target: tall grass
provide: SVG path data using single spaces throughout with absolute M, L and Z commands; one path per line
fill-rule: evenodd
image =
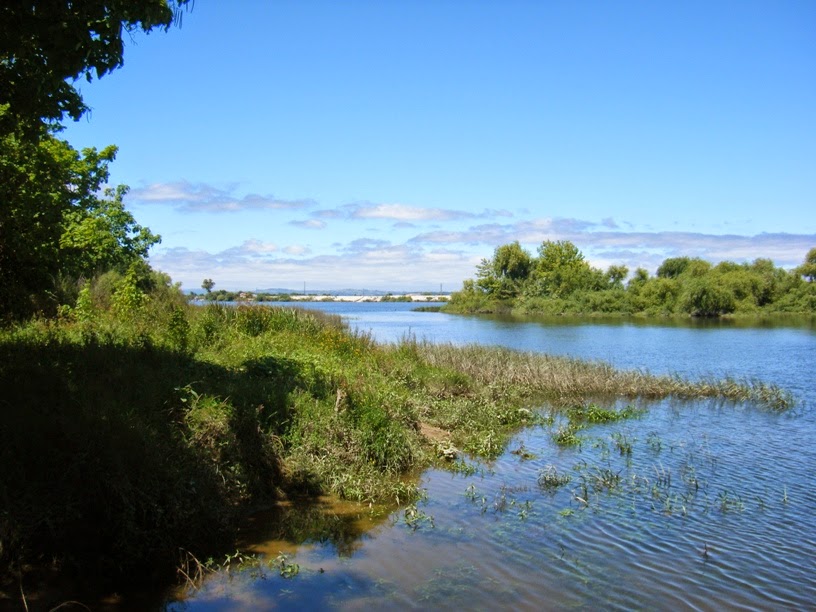
M 634 370 L 617 370 L 607 363 L 588 361 L 565 357 L 519 352 L 504 348 L 473 345 L 462 347 L 421 343 L 414 348 L 429 364 L 462 372 L 482 384 L 503 385 L 519 389 L 530 395 L 538 394 L 551 400 L 570 402 L 580 398 L 609 397 L 660 399 L 670 397 L 686 400 L 716 398 L 745 402 L 755 402 L 773 409 L 782 410 L 792 407 L 793 399 L 790 393 L 776 386 L 756 381 L 739 381 L 727 378 L 691 381 L 678 376 L 660 376 Z

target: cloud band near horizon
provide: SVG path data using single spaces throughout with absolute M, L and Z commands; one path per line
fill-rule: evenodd
M 517 240 L 533 254 L 543 241 L 571 240 L 595 267 L 624 264 L 631 270 L 641 266 L 653 273 L 665 258 L 680 256 L 700 257 L 715 262 L 726 260 L 742 262 L 760 258 L 772 259 L 778 266 L 791 268 L 801 263 L 808 250 L 816 245 L 816 234 L 762 233 L 751 235 L 681 231 L 648 231 L 608 216 L 598 221 L 559 217 L 532 217 L 528 210 L 485 209 L 479 212 L 402 204 L 360 202 L 320 208 L 315 200 L 306 198 L 289 200 L 255 194 L 238 195 L 238 185 L 222 187 L 182 180 L 155 184 L 133 190 L 127 200 L 142 206 L 145 213 L 162 206 L 190 218 L 188 232 L 174 236 L 176 241 L 154 251 L 151 263 L 187 285 L 197 287 L 203 277 L 214 278 L 224 288 L 247 289 L 290 284 L 298 288 L 304 283 L 329 289 L 357 284 L 375 289 L 412 290 L 438 290 L 439 283 L 456 290 L 465 279 L 474 277 L 479 260 L 492 256 L 494 248 Z M 218 241 L 227 248 L 212 247 L 212 232 L 206 247 L 193 246 L 199 226 L 204 225 L 227 237 Z M 214 220 L 218 214 L 231 213 L 229 226 Z

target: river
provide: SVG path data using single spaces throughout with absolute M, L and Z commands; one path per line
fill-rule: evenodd
M 813 374 L 816 363 L 816 330 L 812 322 L 746 327 L 727 322 L 651 323 L 640 321 L 557 320 L 538 322 L 492 317 L 463 317 L 434 312 L 414 312 L 412 303 L 315 303 L 299 305 L 342 314 L 352 327 L 388 343 L 409 335 L 436 342 L 497 344 L 515 348 L 610 362 L 617 367 L 693 377 L 724 376 L 775 383 L 793 392 L 799 403 L 793 411 L 779 415 L 751 405 L 667 401 L 641 405 L 647 410 L 641 418 L 586 429 L 579 447 L 556 446 L 547 426 L 521 431 L 502 457 L 468 475 L 429 470 L 420 477 L 428 498 L 415 507 L 420 521 L 407 521 L 404 508 L 379 517 L 356 505 L 329 505 L 320 532 L 299 542 L 285 541 L 257 526 L 249 545 L 275 556 L 281 550 L 301 569 L 295 577 L 285 579 L 273 571 L 253 569 L 216 575 L 192 597 L 166 604 L 169 610 L 348 609 L 377 608 L 430 609 L 716 609 L 811 609 L 816 599 L 816 496 L 812 482 L 816 464 L 816 389 Z M 543 473 L 570 477 L 564 486 L 547 487 Z

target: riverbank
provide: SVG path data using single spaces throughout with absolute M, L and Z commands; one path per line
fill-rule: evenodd
M 672 321 L 707 320 L 732 321 L 748 324 L 764 325 L 768 321 L 783 321 L 787 319 L 809 319 L 816 320 L 816 311 L 812 306 L 782 310 L 770 308 L 748 310 L 737 312 L 702 315 L 688 312 L 654 309 L 638 309 L 622 299 L 615 302 L 616 306 L 604 306 L 600 308 L 590 303 L 588 295 L 577 296 L 569 300 L 550 298 L 504 300 L 494 299 L 487 296 L 470 296 L 462 297 L 454 293 L 452 298 L 440 307 L 443 313 L 465 315 L 503 315 L 532 320 L 542 320 L 562 318 L 581 320 L 624 319 L 661 322 Z M 812 304 L 816 306 L 816 288 L 812 292 Z
M 126 316 L 99 307 L 55 321 L 35 321 L 0 333 L 0 386 L 3 390 L 0 496 L 7 511 L 0 519 L 2 573 L 7 578 L 47 564 L 65 575 L 102 577 L 114 589 L 172 581 L 183 550 L 201 560 L 233 551 L 239 519 L 251 508 L 276 500 L 331 495 L 367 503 L 404 503 L 418 497 L 416 487 L 404 475 L 431 465 L 463 470 L 462 453 L 495 458 L 517 428 L 552 416 L 533 408 L 548 400 L 554 409 L 595 398 L 646 397 L 717 397 L 754 400 L 783 409 L 787 396 L 770 387 L 723 381 L 688 383 L 675 378 L 617 371 L 605 365 L 490 348 L 438 346 L 409 340 L 383 346 L 364 334 L 350 332 L 337 317 L 286 308 L 221 307 L 191 308 L 162 296 L 153 296 Z

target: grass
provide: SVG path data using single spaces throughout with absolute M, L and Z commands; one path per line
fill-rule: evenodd
M 661 399 L 671 397 L 687 400 L 713 398 L 744 402 L 754 402 L 775 410 L 786 410 L 792 406 L 793 399 L 790 393 L 776 386 L 757 381 L 740 381 L 728 378 L 692 381 L 676 376 L 659 376 L 640 371 L 616 370 L 610 364 L 557 356 L 519 352 L 504 348 L 475 345 L 460 347 L 424 343 L 416 347 L 429 364 L 454 370 L 492 388 L 507 389 L 530 396 L 537 395 L 565 406 L 585 398 L 628 398 Z
M 613 369 L 609 365 L 479 346 L 434 345 L 407 338 L 394 345 L 377 344 L 368 335 L 350 332 L 338 318 L 315 311 L 265 307 L 188 306 L 153 295 L 135 312 L 116 315 L 104 308 L 72 318 L 33 321 L 0 332 L 0 568 L 4 581 L 32 566 L 52 565 L 83 580 L 92 576 L 113 588 L 173 580 L 181 550 L 197 559 L 216 558 L 234 549 L 238 521 L 250 510 L 281 499 L 310 499 L 325 494 L 372 504 L 414 504 L 421 496 L 411 475 L 433 463 L 456 471 L 469 464 L 440 457 L 438 442 L 421 434 L 423 423 L 449 436 L 445 444 L 489 460 L 503 452 L 511 435 L 523 426 L 552 423 L 552 417 L 532 408 L 550 402 L 566 417 L 565 442 L 585 425 L 636 416 L 634 409 L 608 410 L 587 402 L 587 398 L 716 398 L 757 403 L 778 410 L 790 405 L 790 396 L 773 386 L 727 380 L 698 382 Z M 542 487 L 565 485 L 563 474 L 544 475 Z M 405 519 L 423 519 L 413 505 Z

